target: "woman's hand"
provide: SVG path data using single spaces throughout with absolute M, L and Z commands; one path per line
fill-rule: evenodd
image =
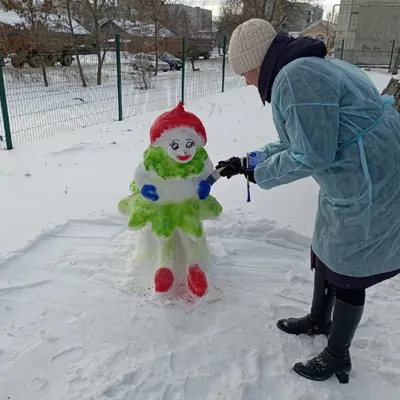
M 221 169 L 220 174 L 220 175 L 229 179 L 233 176 L 237 175 L 242 173 L 243 166 L 242 164 L 242 160 L 238 157 L 231 157 L 231 158 L 225 161 L 220 161 L 216 167 L 217 169 Z
M 225 161 L 220 161 L 216 167 L 217 169 L 221 169 L 219 173 L 220 175 L 229 179 L 233 176 L 238 175 L 244 175 L 250 182 L 255 183 L 254 174 L 254 169 L 250 168 L 247 168 L 247 162 L 246 157 L 242 159 L 238 157 L 232 157 Z

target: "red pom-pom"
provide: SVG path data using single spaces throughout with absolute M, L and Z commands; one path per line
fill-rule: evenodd
M 158 292 L 166 292 L 172 287 L 174 279 L 172 271 L 168 268 L 164 267 L 157 270 L 155 276 L 154 280 L 155 284 L 155 290 Z
M 197 264 L 190 267 L 189 268 L 188 285 L 191 291 L 198 296 L 201 297 L 206 293 L 208 286 L 206 275 L 200 268 Z

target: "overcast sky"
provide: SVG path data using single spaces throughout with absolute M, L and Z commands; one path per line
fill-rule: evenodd
M 199 6 L 203 8 L 210 9 L 213 11 L 213 16 L 219 15 L 218 14 L 219 5 L 224 1 L 222 0 L 186 0 L 185 3 L 192 6 Z M 325 11 L 325 12 L 332 11 L 332 8 L 334 4 L 336 4 L 340 3 L 340 0 L 326 0 L 324 1 L 323 2 L 323 7 Z M 338 7 L 336 7 L 335 12 L 336 14 L 338 11 Z

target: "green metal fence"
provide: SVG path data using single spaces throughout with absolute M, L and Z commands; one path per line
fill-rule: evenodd
M 231 73 L 226 54 L 226 39 L 223 54 L 216 54 L 207 60 L 200 59 L 194 62 L 194 70 L 190 61 L 186 60 L 185 40 L 182 40 L 182 53 L 185 60 L 182 70 L 171 70 L 161 63 L 162 70 L 157 73 L 137 66 L 135 56 L 124 50 L 125 43 L 117 36 L 115 46 L 106 52 L 101 73 L 101 84 L 98 84 L 98 62 L 97 55 L 93 54 L 79 56 L 82 74 L 80 74 L 77 57 L 70 67 L 57 66 L 33 68 L 26 66 L 22 68 L 15 68 L 7 61 L 0 71 L 0 99 L 1 103 L 0 148 L 10 149 L 14 146 L 51 136 L 57 133 L 70 131 L 111 121 L 121 120 L 141 113 L 173 107 L 181 100 L 186 101 L 213 94 L 244 85 L 243 78 Z M 84 87 L 81 75 L 87 85 Z M 45 81 L 43 71 L 47 77 Z

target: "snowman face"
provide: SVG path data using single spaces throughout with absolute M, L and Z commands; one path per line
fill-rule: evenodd
M 186 163 L 190 161 L 194 156 L 196 152 L 196 143 L 190 138 L 183 139 L 175 138 L 170 141 L 168 148 L 168 153 L 171 158 L 180 163 Z
M 162 142 L 160 143 L 164 148 L 168 154 L 171 158 L 179 163 L 187 163 L 192 160 L 196 153 L 197 145 L 199 145 L 200 139 L 196 132 L 189 128 L 176 128 L 164 133 L 162 137 Z

